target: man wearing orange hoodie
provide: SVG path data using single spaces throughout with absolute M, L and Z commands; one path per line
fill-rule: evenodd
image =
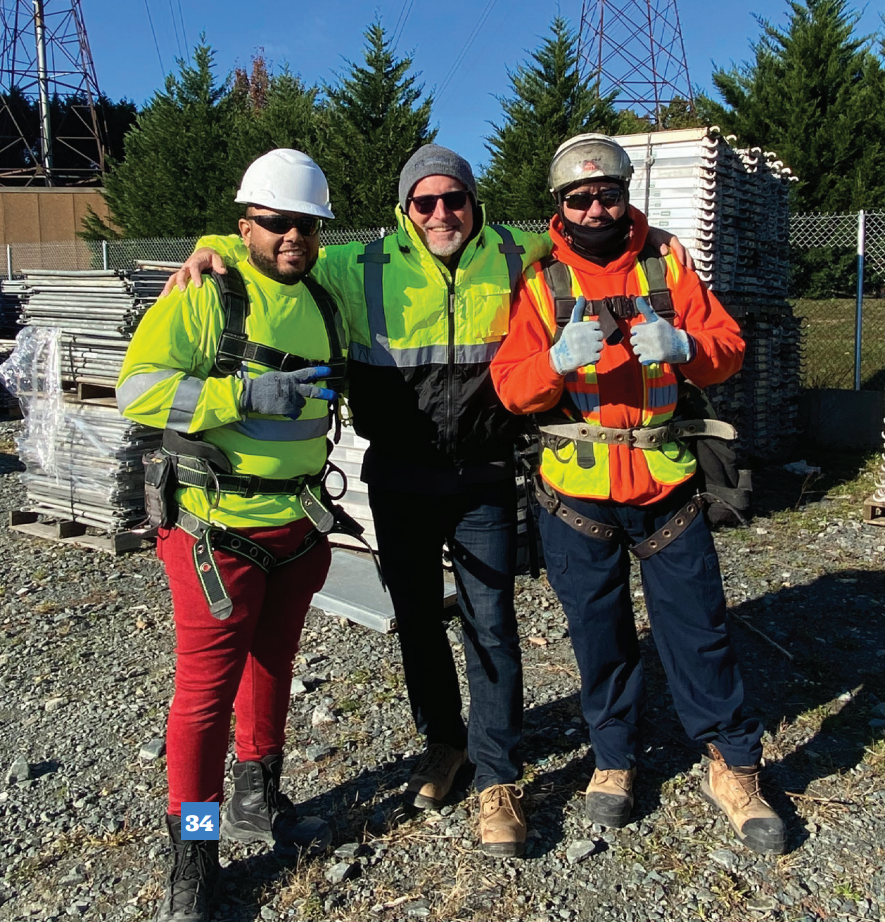
M 629 823 L 640 742 L 639 728 L 645 690 L 629 587 L 629 551 L 640 559 L 643 589 L 653 632 L 679 716 L 691 740 L 707 745 L 711 760 L 701 786 L 705 795 L 725 813 L 741 841 L 758 852 L 779 853 L 784 849 L 784 825 L 759 792 L 762 724 L 743 713 L 743 687 L 725 618 L 725 602 L 717 556 L 694 480 L 697 463 L 673 418 L 680 378 L 704 387 L 724 380 L 739 370 L 745 349 L 738 325 L 696 276 L 671 255 L 662 260 L 647 246 L 647 218 L 629 203 L 629 182 L 633 169 L 625 150 L 607 135 L 589 134 L 567 140 L 556 152 L 550 170 L 550 186 L 558 209 L 550 224 L 552 256 L 525 271 L 512 306 L 510 330 L 492 364 L 493 381 L 505 407 L 516 413 L 537 414 L 542 448 L 538 487 L 547 574 L 565 609 L 582 682 L 581 702 L 597 764 L 584 801 L 590 821 L 615 828 Z

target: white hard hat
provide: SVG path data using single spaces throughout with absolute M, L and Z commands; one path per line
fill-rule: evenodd
M 237 203 L 251 204 L 281 211 L 296 212 L 331 219 L 334 215 L 331 209 L 328 185 L 325 175 L 313 160 L 302 152 L 291 149 L 276 149 L 258 158 L 247 168 L 235 199 Z
M 606 135 L 595 133 L 589 133 L 576 136 L 563 143 L 554 154 L 549 173 L 549 185 L 551 193 L 556 194 L 576 183 L 605 178 L 620 181 L 628 188 L 633 171 L 633 166 L 627 153 L 614 139 Z

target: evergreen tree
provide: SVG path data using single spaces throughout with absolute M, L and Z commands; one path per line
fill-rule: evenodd
M 318 106 L 318 88 L 306 86 L 301 79 L 286 68 L 279 74 L 271 74 L 262 55 L 254 57 L 251 76 L 240 68 L 234 73 L 233 102 L 235 110 L 235 132 L 231 144 L 231 158 L 242 172 L 257 157 L 275 148 L 291 148 L 303 151 L 318 160 L 317 153 L 321 111 Z
M 611 134 L 616 132 L 619 120 L 613 106 L 613 96 L 600 97 L 596 88 L 580 82 L 577 70 L 577 37 L 564 18 L 556 17 L 550 27 L 551 34 L 531 56 L 531 62 L 521 65 L 508 74 L 514 95 L 500 100 L 505 118 L 500 126 L 493 123 L 494 134 L 486 139 L 491 158 L 480 179 L 480 192 L 491 220 L 547 219 L 554 207 L 547 184 L 548 169 L 556 148 L 565 140 L 579 133 L 595 131 Z
M 413 62 L 411 57 L 395 58 L 381 22 L 376 20 L 365 32 L 364 66 L 349 62 L 347 76 L 337 76 L 337 84 L 326 87 L 327 105 L 317 158 L 330 182 L 332 208 L 339 227 L 390 227 L 394 222 L 394 208 L 398 198 L 398 182 L 401 169 L 415 150 L 434 139 L 436 132 L 429 129 L 432 95 L 421 101 L 423 86 L 417 84 L 417 75 L 407 75 Z
M 762 38 L 752 45 L 755 60 L 736 69 L 714 71 L 713 80 L 726 104 L 709 112 L 726 131 L 736 134 L 742 146 L 759 146 L 772 151 L 800 177 L 793 190 L 797 210 L 844 211 L 885 206 L 885 128 L 881 114 L 883 80 L 881 63 L 871 51 L 871 39 L 854 36 L 859 14 L 848 7 L 847 0 L 790 0 L 787 26 L 783 30 L 760 18 Z
M 232 201 L 242 171 L 241 164 L 231 162 L 229 146 L 234 130 L 234 108 L 229 87 L 216 81 L 213 71 L 214 53 L 202 37 L 190 65 L 179 59 L 179 76 L 167 75 L 165 90 L 155 94 L 125 138 L 125 160 L 113 163 L 106 178 L 106 196 L 114 221 L 127 237 L 192 236 L 208 232 L 230 232 L 235 226 L 239 207 Z M 86 236 L 114 236 L 94 213 L 85 220 Z

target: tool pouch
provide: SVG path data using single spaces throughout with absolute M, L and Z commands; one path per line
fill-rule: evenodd
M 171 457 L 161 449 L 143 454 L 142 458 L 144 469 L 144 492 L 146 516 L 151 527 L 170 527 L 174 519 L 174 503 L 173 498 L 176 486 L 174 465 Z

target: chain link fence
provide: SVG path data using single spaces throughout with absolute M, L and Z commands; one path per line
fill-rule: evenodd
M 791 217 L 791 302 L 795 316 L 801 318 L 804 348 L 804 387 L 854 388 L 856 379 L 862 389 L 878 389 L 885 386 L 885 338 L 879 334 L 885 323 L 885 212 L 843 214 L 802 214 Z M 77 270 L 94 269 L 133 269 L 136 262 L 181 263 L 192 253 L 197 237 L 130 239 L 103 242 L 79 240 L 53 243 L 24 243 L 7 245 L 5 265 L 0 265 L 0 275 L 14 278 L 31 269 Z M 393 227 L 354 229 L 323 229 L 320 240 L 326 245 L 372 241 L 395 231 Z M 867 254 L 859 313 L 858 276 L 858 246 L 859 238 Z M 544 220 L 506 222 L 524 231 L 543 232 L 548 225 Z
M 800 214 L 791 218 L 791 301 L 794 314 L 801 319 L 805 352 L 803 385 L 807 388 L 880 389 L 885 385 L 885 341 L 880 333 L 885 316 L 883 285 L 885 278 L 885 212 L 841 214 Z

